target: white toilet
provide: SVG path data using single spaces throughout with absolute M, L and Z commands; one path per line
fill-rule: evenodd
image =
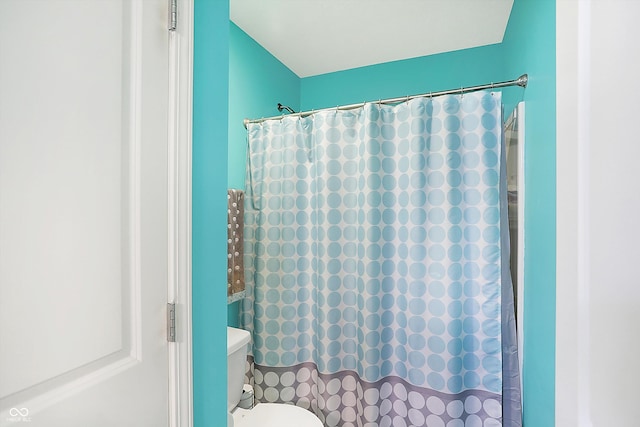
M 252 409 L 245 409 L 236 407 L 240 400 L 244 383 L 245 365 L 250 336 L 248 331 L 227 327 L 228 378 L 228 427 L 323 427 L 322 421 L 313 414 L 303 408 L 292 405 L 271 403 L 259 403 Z

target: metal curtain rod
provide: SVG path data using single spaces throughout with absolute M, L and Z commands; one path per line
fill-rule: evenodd
M 528 75 L 523 73 L 519 78 L 513 80 L 487 84 L 476 86 L 461 88 L 429 93 L 387 99 L 376 101 L 369 101 L 384 104 L 392 104 L 402 102 L 421 97 L 430 97 L 454 94 L 462 94 L 487 89 L 492 89 L 513 86 L 527 87 Z M 315 110 L 299 112 L 286 115 L 286 117 L 294 116 L 301 117 L 305 117 L 318 112 L 332 110 L 349 110 L 363 107 L 367 102 L 360 103 Z M 284 114 L 260 119 L 244 119 L 244 127 L 247 128 L 249 123 L 261 123 L 268 120 L 285 118 Z

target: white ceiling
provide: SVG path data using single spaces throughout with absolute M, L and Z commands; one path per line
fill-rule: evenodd
M 230 0 L 230 16 L 232 21 L 301 78 L 305 77 L 375 64 L 498 43 L 502 41 L 512 5 L 514 0 Z

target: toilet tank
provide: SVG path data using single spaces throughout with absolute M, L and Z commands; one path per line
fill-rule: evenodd
M 241 397 L 244 381 L 246 360 L 247 356 L 248 346 L 250 342 L 250 332 L 232 327 L 227 327 L 227 367 L 228 373 L 227 377 L 228 387 L 227 393 L 228 399 L 228 412 L 236 407 Z

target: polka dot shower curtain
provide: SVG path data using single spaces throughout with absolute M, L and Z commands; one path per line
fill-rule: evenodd
M 501 93 L 478 92 L 470 94 L 416 99 L 393 106 L 372 103 L 351 111 L 325 110 L 304 118 L 290 117 L 249 125 L 245 215 L 245 257 L 247 298 L 243 301 L 241 324 L 252 333 L 253 343 L 248 372 L 258 401 L 291 403 L 311 410 L 328 426 L 420 426 L 439 427 L 520 425 L 520 397 L 511 285 L 508 273 L 508 227 L 502 225 L 506 212 L 503 187 Z

